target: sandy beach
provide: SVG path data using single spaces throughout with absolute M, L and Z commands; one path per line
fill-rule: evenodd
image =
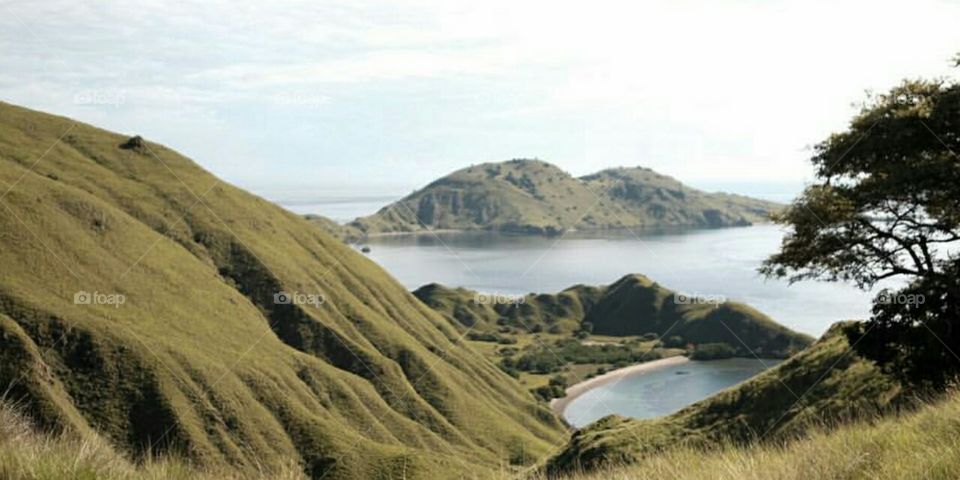
M 550 403 L 551 408 L 559 415 L 563 417 L 564 411 L 568 404 L 579 396 L 594 388 L 613 382 L 626 376 L 654 370 L 668 366 L 681 364 L 689 362 L 689 358 L 682 356 L 674 356 L 666 358 L 638 364 L 611 371 L 584 381 L 573 385 L 567 388 L 565 397 L 557 399 L 553 399 Z

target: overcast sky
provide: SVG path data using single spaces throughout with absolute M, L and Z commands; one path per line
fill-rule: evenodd
M 141 134 L 183 152 L 228 181 L 249 187 L 340 189 L 353 185 L 408 188 L 472 163 L 527 157 L 546 159 L 579 176 L 605 167 L 643 165 L 698 185 L 754 182 L 795 183 L 809 177 L 807 148 L 846 124 L 866 90 L 882 91 L 903 78 L 951 75 L 948 61 L 960 48 L 960 3 L 934 0 L 870 1 L 539 1 L 363 0 L 243 2 L 211 1 L 90 2 L 44 0 L 0 2 L 0 97 L 5 101 L 69 116 L 116 131 Z

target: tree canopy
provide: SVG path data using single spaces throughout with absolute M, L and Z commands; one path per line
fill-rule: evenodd
M 960 270 L 958 252 L 960 244 L 960 136 L 960 84 L 945 80 L 915 80 L 903 82 L 887 93 L 870 98 L 845 132 L 836 133 L 815 147 L 813 159 L 818 182 L 807 187 L 798 199 L 775 220 L 789 228 L 779 252 L 771 256 L 760 269 L 764 275 L 792 280 L 817 279 L 852 282 L 864 289 L 884 287 L 874 300 L 873 315 L 860 332 L 852 333 L 857 349 L 914 381 L 941 382 L 960 369 L 960 327 Z

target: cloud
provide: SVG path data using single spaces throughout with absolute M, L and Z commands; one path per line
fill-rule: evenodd
M 883 90 L 904 77 L 948 75 L 949 60 L 960 47 L 960 5 L 935 0 L 830 2 L 824 1 L 530 1 L 364 0 L 245 2 L 102 1 L 94 5 L 62 0 L 8 2 L 0 5 L 0 90 L 6 100 L 81 118 L 110 128 L 141 131 L 187 149 L 227 178 L 262 178 L 266 164 L 302 165 L 323 153 L 328 171 L 368 171 L 381 164 L 422 162 L 424 168 L 395 172 L 416 182 L 469 163 L 526 155 L 545 157 L 579 173 L 610 165 L 644 164 L 682 178 L 798 178 L 809 174 L 804 147 L 843 127 L 865 89 Z M 214 135 L 232 138 L 233 159 L 201 140 Z M 278 178 L 292 169 L 275 169 Z

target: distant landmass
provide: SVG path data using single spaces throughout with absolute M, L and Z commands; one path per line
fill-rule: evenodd
M 431 283 L 414 291 L 416 297 L 458 325 L 479 332 L 501 331 L 505 327 L 515 332 L 539 332 L 566 335 L 587 329 L 590 334 L 608 336 L 647 336 L 654 339 L 662 338 L 682 347 L 716 343 L 727 344 L 734 355 L 784 358 L 810 345 L 814 339 L 777 323 L 764 314 L 744 304 L 716 299 L 692 298 L 666 288 L 642 275 L 630 274 L 606 286 L 574 286 L 556 294 L 531 294 L 507 301 L 498 301 L 496 296 L 461 288 L 451 288 Z
M 727 193 L 709 193 L 689 187 L 672 178 L 642 167 L 608 169 L 578 178 L 549 163 L 539 160 L 517 159 L 499 163 L 488 163 L 467 167 L 440 178 L 372 215 L 355 220 L 350 226 L 367 235 L 434 230 L 488 230 L 519 233 L 556 234 L 569 230 L 605 230 L 668 227 L 690 227 L 711 228 L 749 225 L 768 221 L 770 214 L 783 207 L 778 203 Z

